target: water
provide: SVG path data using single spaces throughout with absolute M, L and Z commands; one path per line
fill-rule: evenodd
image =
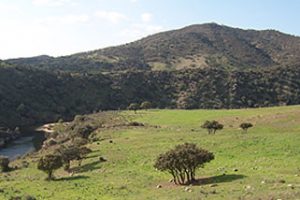
M 6 156 L 11 160 L 13 160 L 19 157 L 35 151 L 40 149 L 44 140 L 44 135 L 42 132 L 34 130 L 35 129 L 22 129 L 21 132 L 23 136 L 14 141 L 2 148 L 0 148 L 0 155 L 5 156 Z

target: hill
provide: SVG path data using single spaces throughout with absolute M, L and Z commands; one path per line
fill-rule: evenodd
M 60 199 L 64 200 L 83 199 L 88 200 L 101 199 L 105 200 L 122 199 L 172 199 L 176 200 L 187 199 L 210 199 L 214 200 L 229 199 L 278 199 L 293 200 L 299 197 L 300 182 L 299 178 L 300 174 L 299 168 L 300 160 L 299 153 L 300 137 L 299 133 L 300 127 L 300 106 L 233 110 L 195 110 L 191 111 L 183 110 L 155 110 L 132 112 L 122 112 L 117 114 L 133 121 L 144 123 L 144 127 L 128 127 L 100 128 L 93 133 L 95 141 L 87 145 L 94 151 L 82 161 L 82 166 L 78 167 L 77 161 L 71 162 L 71 168 L 76 172 L 72 177 L 61 168 L 55 172 L 56 181 L 45 181 L 46 174 L 37 169 L 37 158 L 48 151 L 42 151 L 25 158 L 15 161 L 12 165 L 21 166 L 28 161 L 29 166 L 5 174 L 0 176 L 0 199 L 9 199 L 13 197 L 30 195 L 38 200 L 45 200 Z M 159 154 L 185 142 L 192 142 L 214 153 L 216 158 L 204 167 L 199 169 L 196 174 L 202 184 L 191 186 L 175 186 L 169 182 L 171 176 L 167 173 L 158 172 L 153 166 L 156 158 Z M 206 120 L 217 120 L 225 125 L 224 130 L 218 132 L 214 135 L 208 135 L 207 131 L 199 127 Z M 238 127 L 241 122 L 250 122 L 255 125 L 246 135 Z M 99 120 L 99 114 L 85 116 L 90 119 Z M 99 162 L 99 156 L 106 158 L 108 162 Z M 161 188 L 157 189 L 157 185 L 161 185 Z
M 229 69 L 242 69 L 269 68 L 275 66 L 292 66 L 297 65 L 300 61 L 300 38 L 272 30 L 257 31 L 253 30 L 244 30 L 220 25 L 212 23 L 212 24 L 193 25 L 181 29 L 159 33 L 125 45 L 76 54 L 57 58 L 46 56 L 41 56 L 30 58 L 6 60 L 10 63 L 19 66 L 28 66 L 42 69 L 70 71 L 85 71 L 87 72 L 96 71 L 145 70 L 173 70 L 185 68 L 208 68 L 213 67 Z
M 208 108 L 212 109 L 257 107 L 268 106 L 300 104 L 300 71 L 296 68 L 275 68 L 257 71 L 231 71 L 216 69 L 188 69 L 173 71 L 153 71 L 101 74 L 73 73 L 63 72 L 55 73 L 42 70 L 17 67 L 0 67 L 0 126 L 10 127 L 23 126 L 56 121 L 61 118 L 69 119 L 77 114 L 90 113 L 100 110 L 126 109 L 129 104 L 135 102 L 151 101 L 157 108 L 176 108 L 187 109 Z
M 45 55 L 31 58 L 17 59 L 1 61 L 0 66 L 0 126 L 8 127 L 12 129 L 16 127 L 56 121 L 60 119 L 70 119 L 77 114 L 92 113 L 100 110 L 125 109 L 131 103 L 141 103 L 145 101 L 150 101 L 158 108 L 173 108 L 188 109 L 207 108 L 211 109 L 257 107 L 283 105 L 294 105 L 300 103 L 300 71 L 299 67 L 300 55 L 300 38 L 271 30 L 261 31 L 245 30 L 214 24 L 203 24 L 190 26 L 177 30 L 159 33 L 129 44 L 56 58 Z

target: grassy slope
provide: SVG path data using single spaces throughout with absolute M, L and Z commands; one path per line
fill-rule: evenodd
M 29 168 L 15 171 L 0 175 L 0 189 L 4 189 L 4 193 L 0 193 L 0 199 L 7 199 L 11 196 L 23 195 L 28 194 L 44 200 L 49 199 L 71 200 L 82 199 L 86 200 L 105 199 L 239 199 L 281 199 L 295 199 L 300 198 L 300 166 L 300 106 L 239 110 L 196 110 L 192 111 L 176 110 L 162 110 L 140 111 L 136 115 L 129 111 L 122 114 L 128 116 L 133 120 L 160 126 L 159 128 L 152 127 L 109 130 L 98 134 L 103 140 L 100 144 L 96 143 L 89 145 L 94 151 L 87 160 L 84 160 L 81 172 L 71 178 L 61 170 L 55 172 L 59 181 L 49 182 L 44 181 L 45 174 L 36 169 L 36 163 L 31 163 Z M 199 170 L 197 174 L 199 178 L 212 177 L 199 186 L 192 186 L 192 192 L 185 192 L 183 186 L 175 187 L 167 181 L 171 178 L 168 174 L 156 171 L 152 166 L 158 154 L 171 148 L 175 145 L 185 142 L 193 142 L 215 153 L 215 159 L 204 168 Z M 208 135 L 206 131 L 199 128 L 200 124 L 209 119 L 217 119 L 225 124 L 225 129 L 214 135 Z M 255 128 L 250 129 L 248 134 L 242 134 L 238 127 L 240 123 L 245 121 L 255 123 Z M 96 162 L 101 155 L 107 158 L 109 162 L 103 163 Z M 217 187 L 210 187 L 212 183 L 217 183 Z M 159 189 L 155 189 L 158 184 L 163 186 Z M 293 184 L 294 190 L 287 185 Z M 113 139 L 113 143 L 109 143 L 109 139 Z M 283 179 L 286 183 L 281 183 Z M 34 160 L 34 156 L 30 159 Z

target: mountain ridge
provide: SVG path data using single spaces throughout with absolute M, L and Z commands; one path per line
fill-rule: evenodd
M 192 25 L 182 28 L 158 33 L 127 44 L 84 52 L 74 54 L 67 56 L 57 57 L 53 57 L 45 55 L 29 58 L 11 59 L 5 61 L 9 63 L 20 66 L 25 66 L 57 70 L 80 71 L 100 71 L 104 72 L 128 70 L 176 70 L 184 68 L 196 68 L 219 67 L 230 69 L 244 69 L 279 66 L 293 66 L 300 62 L 300 37 L 287 34 L 274 30 L 264 30 L 260 31 L 251 29 L 246 30 L 213 23 Z

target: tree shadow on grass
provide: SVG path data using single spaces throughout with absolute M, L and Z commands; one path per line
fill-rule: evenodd
M 78 175 L 80 176 L 76 176 L 64 177 L 55 179 L 54 181 L 70 181 L 75 180 L 86 179 L 90 178 L 88 176 L 84 176 Z
M 221 175 L 209 177 L 201 178 L 195 180 L 192 184 L 195 185 L 202 185 L 213 184 L 220 183 L 231 182 L 240 179 L 246 178 L 246 176 L 238 174 L 227 174 L 225 175 Z
M 99 155 L 92 155 L 84 157 L 87 158 L 85 159 L 92 158 L 100 157 L 100 153 Z
M 91 171 L 98 169 L 99 169 L 102 167 L 98 165 L 102 162 L 98 161 L 93 161 L 95 162 L 88 163 L 84 165 L 79 166 L 72 168 L 72 171 L 76 173 L 81 173 Z

